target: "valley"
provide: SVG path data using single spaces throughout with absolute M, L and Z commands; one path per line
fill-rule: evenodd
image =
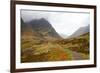
M 89 59 L 89 32 L 86 32 L 80 35 L 70 38 L 64 39 L 61 37 L 60 36 L 51 25 L 48 21 L 42 18 L 43 19 L 38 20 L 34 20 L 29 23 L 26 24 L 22 19 L 21 21 L 21 25 L 25 25 L 23 26 L 21 26 L 21 54 L 21 61 L 22 63 L 31 62 L 41 62 L 58 61 L 80 60 L 85 60 Z

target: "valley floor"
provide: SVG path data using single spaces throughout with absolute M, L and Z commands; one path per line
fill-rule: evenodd
M 88 33 L 86 34 L 81 36 L 77 38 L 70 39 L 66 39 L 53 41 L 46 41 L 48 42 L 44 41 L 45 42 L 38 40 L 36 40 L 32 39 L 34 40 L 30 39 L 32 40 L 29 39 L 25 40 L 27 39 L 22 40 L 22 44 L 21 49 L 22 47 L 21 52 L 21 61 L 22 63 L 31 62 L 40 62 L 55 61 L 62 61 L 77 60 L 85 60 L 89 59 L 89 35 Z

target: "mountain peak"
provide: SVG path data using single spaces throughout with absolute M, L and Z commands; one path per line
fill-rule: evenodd
M 34 30 L 39 33 L 45 37 L 50 37 L 57 38 L 61 38 L 59 35 L 52 26 L 49 21 L 44 18 L 39 18 L 41 19 L 36 19 L 32 20 L 26 24 L 28 25 Z

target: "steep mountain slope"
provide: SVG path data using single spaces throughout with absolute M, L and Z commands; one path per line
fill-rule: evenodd
M 29 24 L 31 28 L 42 35 L 47 38 L 50 37 L 57 38 L 61 38 L 59 35 L 51 25 L 46 19 L 42 18 L 40 19 L 36 19 L 29 22 L 26 24 Z

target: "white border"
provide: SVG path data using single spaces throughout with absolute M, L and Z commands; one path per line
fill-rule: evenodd
M 45 67 L 49 67 L 62 66 L 66 66 L 81 65 L 94 64 L 94 13 L 93 9 L 88 9 L 80 8 L 76 8 L 62 7 L 57 7 L 43 6 L 28 5 L 22 5 L 18 4 L 17 6 L 16 4 L 16 50 L 15 48 L 16 52 L 16 67 L 17 69 L 30 68 L 34 68 Z M 59 11 L 66 11 L 81 12 L 89 12 L 90 14 L 90 60 L 86 60 L 74 61 L 61 61 L 57 62 L 59 61 L 55 62 L 41 62 L 35 63 L 37 62 L 33 63 L 21 63 L 20 60 L 20 53 L 21 55 L 20 50 L 20 29 L 21 31 L 20 26 L 20 11 L 21 9 L 25 9 L 36 10 L 47 10 L 56 11 L 54 10 Z

